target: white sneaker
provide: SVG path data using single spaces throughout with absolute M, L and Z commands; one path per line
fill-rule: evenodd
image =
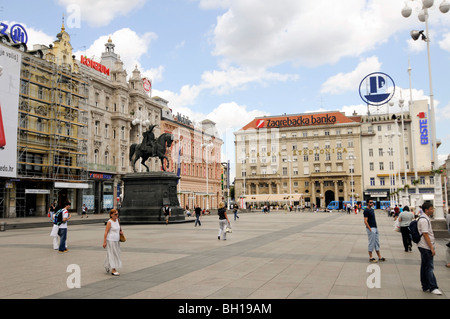
M 439 289 L 435 289 L 430 292 L 433 294 L 438 295 L 442 295 L 442 293 Z

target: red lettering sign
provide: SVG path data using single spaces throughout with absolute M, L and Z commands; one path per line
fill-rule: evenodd
M 83 56 L 81 56 L 81 58 L 80 62 L 88 67 L 89 67 L 102 73 L 109 76 L 110 74 L 110 69 L 101 64 L 85 57 Z

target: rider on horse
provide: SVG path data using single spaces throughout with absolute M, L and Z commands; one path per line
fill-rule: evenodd
M 142 143 L 143 151 L 146 151 L 152 154 L 156 154 L 155 146 L 156 142 L 155 136 L 153 132 L 153 129 L 158 125 L 150 125 L 148 130 L 147 131 L 143 133 L 143 138 L 144 136 Z

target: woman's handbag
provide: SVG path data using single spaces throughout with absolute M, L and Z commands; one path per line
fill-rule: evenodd
M 225 232 L 228 233 L 232 233 L 231 225 L 229 223 L 226 227 Z
M 124 234 L 120 234 L 120 242 L 126 242 L 126 236 Z

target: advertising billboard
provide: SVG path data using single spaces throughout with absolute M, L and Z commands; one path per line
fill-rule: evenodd
M 18 114 L 19 93 L 20 83 L 21 53 L 4 45 L 0 44 L 0 177 L 16 177 L 17 173 L 17 136 Z

